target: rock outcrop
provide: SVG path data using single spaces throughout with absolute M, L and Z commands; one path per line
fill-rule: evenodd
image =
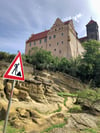
M 25 73 L 26 77 L 24 82 L 16 82 L 13 94 L 12 103 L 9 116 L 9 121 L 11 125 L 17 128 L 22 128 L 24 127 L 27 133 L 39 133 L 47 128 L 57 124 L 64 123 L 66 125 L 62 128 L 56 128 L 49 132 L 52 133 L 80 133 L 80 131 L 85 129 L 86 128 L 97 128 L 97 119 L 95 116 L 84 113 L 78 114 L 72 114 L 68 112 L 68 109 L 72 107 L 74 103 L 73 98 L 69 97 L 67 98 L 67 102 L 64 97 L 58 96 L 58 92 L 67 92 L 67 93 L 71 92 L 75 92 L 76 90 L 80 90 L 84 89 L 85 85 L 84 85 L 78 80 L 62 73 L 56 72 L 57 73 L 42 71 L 44 72 L 38 72 L 38 74 L 37 75 L 33 75 L 29 73 L 29 69 L 28 71 L 27 69 L 28 73 Z M 0 120 L 4 120 L 5 119 L 7 107 L 10 95 L 12 85 L 12 81 L 8 81 L 4 83 L 3 82 L 2 77 L 0 80 Z M 96 105 L 100 105 L 100 101 L 96 101 L 92 106 L 94 110 L 98 112 L 100 111 L 100 107 Z M 64 120 L 67 118 L 67 121 Z M 90 103 L 89 106 L 87 107 L 90 107 Z

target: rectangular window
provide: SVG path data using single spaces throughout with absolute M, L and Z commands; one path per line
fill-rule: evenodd
M 36 42 L 34 40 L 34 45 L 36 45 Z
M 56 51 L 56 49 L 53 50 Z
M 47 42 L 47 38 L 44 38 L 44 42 Z
M 31 41 L 29 45 L 30 45 L 31 48 Z
M 65 33 L 61 33 L 62 37 L 64 34 Z
M 59 42 L 57 42 L 57 45 L 59 45 Z
M 61 43 L 63 44 L 63 40 Z
M 40 39 L 40 45 L 42 41 Z
M 49 44 L 49 48 L 51 45 L 52 44 Z
M 59 50 L 60 55 L 61 54 L 61 50 Z
M 49 39 L 51 39 L 51 36 L 49 36 Z
M 56 35 L 53 35 L 53 38 L 56 38 Z

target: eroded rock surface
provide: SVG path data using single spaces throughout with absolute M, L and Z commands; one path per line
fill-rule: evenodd
M 58 72 L 59 73 L 49 73 L 45 71 L 46 72 L 39 72 L 38 75 L 24 74 L 27 75 L 24 82 L 16 82 L 16 83 L 13 94 L 12 103 L 9 116 L 9 121 L 11 125 L 17 128 L 22 128 L 24 127 L 27 133 L 39 133 L 49 127 L 56 124 L 65 123 L 65 126 L 62 128 L 56 128 L 49 132 L 52 133 L 79 133 L 81 129 L 82 130 L 86 128 L 97 128 L 96 119 L 96 117 L 85 113 L 77 114 L 72 114 L 68 112 L 68 109 L 72 107 L 75 101 L 75 99 L 73 102 L 73 98 L 69 97 L 68 96 L 65 107 L 64 98 L 60 96 L 58 96 L 57 92 L 66 92 L 68 93 L 73 91 L 78 90 L 84 89 L 84 85 L 82 85 L 80 81 L 69 76 Z M 3 83 L 2 77 L 0 80 L 0 120 L 4 120 L 6 115 L 6 111 L 12 85 L 12 81 L 8 81 L 5 86 Z M 97 107 L 98 104 L 100 104 L 98 100 L 97 103 L 94 103 L 93 106 L 95 110 L 99 111 L 99 106 Z M 64 120 L 67 118 L 67 121 Z

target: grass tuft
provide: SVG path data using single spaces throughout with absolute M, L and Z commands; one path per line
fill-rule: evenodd
M 53 125 L 50 127 L 41 132 L 42 133 L 48 132 L 54 129 L 55 128 L 61 128 L 65 126 L 67 124 L 65 123 L 61 123 L 59 124 Z
M 60 105 L 58 103 L 58 109 L 54 111 L 53 112 L 53 113 L 60 112 L 61 112 L 62 109 Z

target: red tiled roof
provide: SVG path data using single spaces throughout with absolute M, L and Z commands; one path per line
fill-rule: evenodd
M 73 20 L 71 19 L 72 20 L 65 21 L 64 24 L 67 24 L 71 21 Z
M 78 39 L 81 41 L 83 41 L 87 39 L 87 36 L 83 37 Z
M 90 20 L 87 25 L 94 23 L 97 23 L 93 20 Z
M 46 30 L 48 31 L 44 31 L 40 33 L 34 34 L 25 42 L 28 43 L 32 41 L 41 39 L 47 37 L 47 33 L 51 30 Z M 64 24 L 67 24 L 71 21 L 73 20 L 67 20 L 69 21 L 65 21 Z
M 47 32 L 48 34 L 49 30 L 45 31 L 40 33 L 34 34 L 25 42 L 27 43 L 32 41 L 41 39 L 47 37 Z

